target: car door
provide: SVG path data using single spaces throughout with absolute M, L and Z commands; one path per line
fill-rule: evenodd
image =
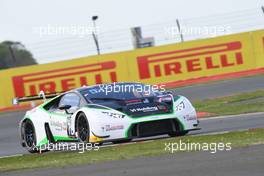
M 78 110 L 80 107 L 80 101 L 81 99 L 78 94 L 74 93 L 68 93 L 63 96 L 62 97 L 58 103 L 58 105 L 53 112 L 52 114 L 51 112 L 50 126 L 52 133 L 56 141 L 59 140 L 68 140 L 68 124 L 69 124 L 72 113 Z M 70 105 L 72 107 L 71 108 L 67 110 L 68 112 L 72 112 L 67 114 L 66 110 L 62 110 L 59 108 L 66 105 Z

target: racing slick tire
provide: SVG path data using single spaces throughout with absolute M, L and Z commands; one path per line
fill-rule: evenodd
M 187 134 L 189 131 L 181 130 L 181 127 L 179 123 L 175 123 L 175 125 L 176 131 L 170 132 L 168 135 L 171 137 L 183 136 Z
M 25 146 L 28 151 L 28 152 L 33 153 L 39 152 L 38 151 L 38 150 L 36 146 L 36 137 L 35 128 L 33 124 L 30 120 L 26 120 L 26 121 L 22 123 L 22 127 L 21 130 L 22 134 L 21 134 L 23 141 L 24 146 Z
M 87 120 L 86 116 L 83 112 L 81 113 L 77 116 L 76 123 L 76 129 L 78 137 L 80 142 L 84 142 L 85 143 L 89 142 L 90 133 L 89 124 Z

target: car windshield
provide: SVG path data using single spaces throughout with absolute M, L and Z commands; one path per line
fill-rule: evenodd
M 117 100 L 115 101 L 122 100 L 126 100 L 142 98 L 155 96 L 161 94 L 161 93 L 156 87 L 156 90 L 153 86 L 141 84 L 123 83 L 121 83 L 116 84 L 112 84 L 100 85 L 88 88 L 81 91 L 81 94 L 88 100 Z

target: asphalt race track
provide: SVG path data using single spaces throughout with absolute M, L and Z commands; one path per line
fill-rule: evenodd
M 84 165 L 72 167 L 72 166 L 63 168 L 30 170 L 7 173 L 3 173 L 3 175 L 26 176 L 39 176 L 43 175 L 56 176 L 73 176 L 71 175 L 80 176 L 84 175 L 95 176 L 133 176 L 137 175 L 152 176 L 221 176 L 263 176 L 264 168 L 263 169 L 264 157 L 263 153 L 264 151 L 264 146 L 262 145 L 250 146 L 252 147 L 236 148 L 226 152 L 218 152 L 214 154 L 207 152 L 187 152 L 174 154 L 170 154 L 163 156 L 142 158 L 122 161 L 124 160 L 95 164 L 97 165 Z
M 260 76 L 256 77 L 251 77 L 240 79 L 216 82 L 208 84 L 204 84 L 181 88 L 173 90 L 173 92 L 187 97 L 191 100 L 195 100 L 202 99 L 211 98 L 230 95 L 242 92 L 247 92 L 262 89 L 264 89 L 264 76 Z M 0 124 L 0 156 L 14 155 L 28 153 L 19 145 L 18 125 L 19 121 L 23 116 L 25 112 L 11 112 L 13 113 L 0 114 L 1 123 Z M 233 118 L 206 120 L 201 121 L 202 130 L 191 133 L 196 134 L 216 132 L 225 131 L 230 131 L 243 129 L 260 127 L 264 127 L 264 114 L 255 114 L 257 115 L 237 118 L 238 117 Z
M 249 77 L 241 79 L 232 80 L 232 81 L 228 80 L 224 81 L 216 82 L 204 85 L 204 84 L 187 87 L 179 88 L 175 90 L 175 93 L 180 95 L 184 95 L 185 96 L 191 100 L 196 100 L 203 99 L 212 98 L 231 95 L 244 92 L 249 92 L 261 89 L 264 89 L 264 76 L 259 76 L 257 77 Z
M 175 89 L 173 92 L 187 97 L 191 100 L 195 100 L 225 96 L 242 92 L 247 92 L 262 89 L 264 89 L 264 76 L 260 76 L 256 77 L 251 77 L 240 79 L 216 82 L 208 84 L 204 84 L 181 88 Z M 19 121 L 23 116 L 25 112 L 11 112 L 13 113 L 0 114 L 1 123 L 0 124 L 0 156 L 5 156 L 12 155 L 28 153 L 19 145 L 18 125 Z M 201 123 L 202 130 L 191 133 L 196 134 L 216 132 L 225 131 L 230 131 L 244 129 L 260 127 L 264 127 L 264 114 L 257 114 L 253 116 L 251 114 L 250 116 L 221 119 L 206 120 L 202 120 Z

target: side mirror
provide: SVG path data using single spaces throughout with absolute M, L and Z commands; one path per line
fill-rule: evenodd
M 67 110 L 71 108 L 71 105 L 63 105 L 58 107 L 60 108 L 58 109 L 63 110 Z
M 64 111 L 68 114 L 73 114 L 67 111 L 71 108 L 71 105 L 63 105 L 58 107 L 60 108 L 58 109 L 62 110 L 66 110 Z
M 171 91 L 165 91 L 164 94 L 166 95 L 170 94 L 173 95 L 173 92 Z

